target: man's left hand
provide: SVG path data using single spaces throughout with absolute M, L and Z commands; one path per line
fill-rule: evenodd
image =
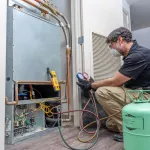
M 77 82 L 78 87 L 79 86 L 84 90 L 91 90 L 92 88 L 91 83 L 89 81 L 85 80 L 79 79 L 79 82 Z

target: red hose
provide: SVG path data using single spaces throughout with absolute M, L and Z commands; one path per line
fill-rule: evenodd
M 84 111 L 85 112 L 87 112 L 93 114 L 97 119 L 98 117 L 98 124 L 100 129 L 100 123 L 98 114 L 93 113 L 92 111 L 86 110 L 86 108 L 89 103 L 91 99 L 89 99 L 83 109 L 84 110 L 71 110 L 73 111 L 70 110 L 69 112 L 75 112 L 79 111 L 82 112 L 80 118 L 80 126 L 82 130 L 79 132 L 79 137 L 83 131 L 89 134 L 94 134 L 92 135 L 96 134 L 96 131 L 92 132 L 86 130 L 85 127 L 83 127 L 82 119 Z M 67 110 L 66 112 L 54 113 L 52 111 L 52 114 L 61 114 L 68 113 L 68 112 Z M 95 99 L 94 102 L 95 109 L 97 109 L 96 106 Z

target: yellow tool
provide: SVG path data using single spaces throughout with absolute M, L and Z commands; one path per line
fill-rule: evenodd
M 60 91 L 60 87 L 57 76 L 55 71 L 52 70 L 51 72 L 49 69 L 50 68 L 47 68 L 47 72 L 51 75 L 51 81 L 53 85 L 54 90 L 56 91 Z

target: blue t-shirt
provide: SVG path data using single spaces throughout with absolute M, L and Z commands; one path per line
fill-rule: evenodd
M 120 73 L 126 76 L 131 78 L 132 79 L 128 81 L 123 85 L 127 88 L 135 89 L 137 88 L 146 87 L 150 87 L 150 49 L 148 49 L 139 45 L 138 44 L 135 40 L 134 43 L 131 48 L 127 56 L 123 58 L 124 62 L 124 63 L 119 70 Z

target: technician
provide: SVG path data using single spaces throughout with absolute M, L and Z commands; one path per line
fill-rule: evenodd
M 113 77 L 96 82 L 92 83 L 79 81 L 81 82 L 77 83 L 81 88 L 85 90 L 96 89 L 96 93 L 95 93 L 97 100 L 101 105 L 108 115 L 111 115 L 116 113 L 119 112 L 118 114 L 111 118 L 107 120 L 106 125 L 109 130 L 114 132 L 118 132 L 119 134 L 114 134 L 114 139 L 118 141 L 123 141 L 122 130 L 122 113 L 121 111 L 124 106 L 132 102 L 131 101 L 124 91 L 131 89 L 150 89 L 150 49 L 140 46 L 137 42 L 132 40 L 132 33 L 127 29 L 123 27 L 119 27 L 121 28 L 116 29 L 109 34 L 106 41 L 109 45 L 109 47 L 113 53 L 117 56 L 123 56 L 123 59 L 124 63 L 121 67 L 115 74 Z M 150 96 L 147 92 L 144 96 L 146 98 L 150 97 Z M 137 97 L 138 95 L 139 94 L 135 94 L 132 96 Z

